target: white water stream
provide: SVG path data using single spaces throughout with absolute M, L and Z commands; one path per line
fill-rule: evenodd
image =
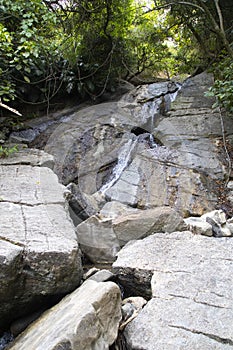
M 113 170 L 113 175 L 111 180 L 101 187 L 100 192 L 104 194 L 105 192 L 115 184 L 120 177 L 126 167 L 128 166 L 132 152 L 134 149 L 137 143 L 137 137 L 135 140 L 131 139 L 125 144 L 122 147 L 119 152 L 118 159 L 118 161 L 116 165 Z

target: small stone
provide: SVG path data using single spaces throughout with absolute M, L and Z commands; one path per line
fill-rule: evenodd
M 216 210 L 209 212 L 201 216 L 202 219 L 206 220 L 207 217 L 212 219 L 213 220 L 218 224 L 220 225 L 225 224 L 227 219 L 226 220 L 226 215 L 224 211 L 222 210 Z
M 128 319 L 130 317 L 131 317 L 135 310 L 135 307 L 130 303 L 126 303 L 126 304 L 122 306 L 122 316 L 124 321 Z
M 145 298 L 137 296 L 138 297 L 129 297 L 123 300 L 123 304 L 125 305 L 125 304 L 129 303 L 134 306 L 134 308 L 138 310 L 143 308 L 142 307 L 147 303 L 147 300 Z
M 84 281 L 85 280 L 89 278 L 99 271 L 101 270 L 97 269 L 99 268 L 93 267 L 87 271 L 83 276 Z
M 183 219 L 188 226 L 188 229 L 195 234 L 199 234 L 207 236 L 213 236 L 212 227 L 208 222 L 204 221 L 203 220 L 202 218 L 194 217 L 190 217 L 186 219 Z
M 101 270 L 97 272 L 93 275 L 90 278 L 89 276 L 89 280 L 93 280 L 97 282 L 104 282 L 109 280 L 113 278 L 114 276 L 114 274 L 108 270 L 104 269 L 102 270 Z
M 233 232 L 233 224 L 226 223 L 221 229 L 222 233 L 223 238 L 224 237 L 228 237 L 232 236 Z
M 227 187 L 229 190 L 233 190 L 233 181 L 229 181 L 227 185 Z

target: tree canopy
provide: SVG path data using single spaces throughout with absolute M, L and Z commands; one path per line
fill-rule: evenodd
M 0 98 L 9 103 L 13 101 L 34 104 L 47 102 L 59 95 L 71 94 L 80 99 L 91 97 L 96 98 L 106 91 L 113 91 L 120 80 L 142 83 L 153 78 L 170 78 L 184 74 L 193 74 L 195 70 L 211 68 L 215 71 L 217 83 L 212 91 L 227 109 L 233 109 L 232 92 L 233 72 L 232 68 L 233 54 L 233 2 L 226 0 L 122 0 L 32 0 L 28 2 L 21 0 L 0 0 Z

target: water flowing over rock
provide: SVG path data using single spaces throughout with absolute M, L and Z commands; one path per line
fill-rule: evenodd
M 212 111 L 213 98 L 203 96 L 214 81 L 211 75 L 204 73 L 186 81 L 182 87 L 175 83 L 169 82 L 140 86 L 127 93 L 118 102 L 110 102 L 88 107 L 61 118 L 61 124 L 49 125 L 46 132 L 51 128 L 51 134 L 45 145 L 45 150 L 54 156 L 55 162 L 54 171 L 70 192 L 70 213 L 75 225 L 80 226 L 77 230 L 83 249 L 87 253 L 86 247 L 92 250 L 93 261 L 104 260 L 111 261 L 122 244 L 115 235 L 111 222 L 103 222 L 97 218 L 99 213 L 107 202 L 119 202 L 131 208 L 139 209 L 143 211 L 165 206 L 173 208 L 183 217 L 198 216 L 215 209 L 218 203 L 219 191 L 219 181 L 222 182 L 228 171 L 223 150 L 219 146 L 219 141 L 222 137 L 222 118 L 228 135 L 233 134 L 232 120 L 226 116 L 220 116 L 218 110 Z M 142 233 L 135 229 L 134 237 L 143 237 Z M 40 144 L 39 138 L 33 145 Z M 100 258 L 95 254 L 100 251 Z
M 198 216 L 214 209 L 218 200 L 218 189 L 215 181 L 223 180 L 227 170 L 218 142 L 222 135 L 221 121 L 219 113 L 211 109 L 213 98 L 205 97 L 204 93 L 213 82 L 212 76 L 204 73 L 186 81 L 182 87 L 172 82 L 166 82 L 138 87 L 125 95 L 117 102 L 110 102 L 88 107 L 64 118 L 62 123 L 52 129 L 52 133 L 45 146 L 46 151 L 55 157 L 55 170 L 60 180 L 65 184 L 73 183 L 76 187 L 72 202 L 72 206 L 79 209 L 77 214 L 73 209 L 73 218 L 80 213 L 84 219 L 96 213 L 100 210 L 107 201 L 117 201 L 136 208 L 145 209 L 162 206 L 171 206 L 184 216 Z M 231 119 L 224 116 L 225 129 L 228 134 L 232 134 L 233 130 Z M 76 218 L 76 224 L 80 223 L 80 219 Z
M 193 234 L 188 232 L 180 232 L 155 234 L 142 240 L 135 241 L 125 246 L 118 254 L 118 259 L 113 265 L 113 270 L 118 276 L 120 281 L 128 292 L 152 298 L 133 321 L 126 326 L 124 333 L 127 343 L 127 349 L 139 349 L 143 350 L 162 349 L 183 349 L 187 350 L 208 349 L 231 349 L 233 345 L 233 332 L 230 320 L 233 320 L 233 309 L 232 304 L 233 296 L 232 285 L 233 281 L 232 266 L 233 242 L 231 238 L 211 238 Z
M 114 282 L 97 282 L 88 280 L 78 289 L 64 298 L 61 302 L 45 313 L 17 338 L 15 342 L 9 349 L 14 350 L 27 350 L 31 349 L 42 350 L 56 350 L 61 349 L 74 350 L 78 349 L 87 350 L 107 350 L 117 337 L 118 329 L 121 318 L 121 297 L 119 288 Z
M 57 177 L 47 165 L 52 166 L 52 158 L 43 152 L 34 150 L 25 150 L 1 161 L 0 174 L 0 216 L 1 238 L 0 252 L 1 268 L 0 293 L 0 326 L 6 327 L 9 322 L 30 310 L 44 304 L 49 297 L 69 292 L 79 285 L 82 277 L 81 256 L 76 237 L 73 224 L 68 214 L 67 203 L 64 197 L 65 187 L 58 183 Z

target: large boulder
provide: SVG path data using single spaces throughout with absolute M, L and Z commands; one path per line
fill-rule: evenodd
M 194 235 L 190 232 L 180 232 L 155 234 L 144 239 L 132 242 L 124 247 L 118 254 L 118 259 L 113 265 L 113 270 L 118 276 L 121 284 L 132 293 L 149 296 L 149 292 L 152 298 L 139 314 L 139 316 L 126 326 L 124 334 L 127 341 L 127 348 L 147 350 L 155 349 L 231 349 L 233 342 L 233 333 L 231 325 L 228 320 L 233 320 L 233 294 L 232 290 L 233 276 L 232 264 L 233 242 L 231 238 L 216 238 Z
M 23 155 L 19 153 L 2 162 L 0 169 L 0 207 L 1 247 L 0 252 L 1 268 L 0 291 L 0 326 L 6 326 L 11 321 L 44 303 L 50 297 L 56 295 L 62 295 L 75 289 L 80 283 L 82 276 L 81 256 L 73 224 L 67 210 L 67 203 L 64 197 L 65 187 L 58 183 L 57 177 L 47 165 L 51 165 L 51 157 L 40 151 L 28 150 Z
M 232 119 L 228 116 L 224 115 L 221 116 L 218 109 L 213 110 L 212 106 L 215 102 L 214 98 L 205 96 L 205 92 L 207 92 L 209 87 L 213 85 L 214 81 L 213 76 L 205 72 L 187 80 L 183 85 L 175 101 L 171 104 L 171 108 L 165 117 L 158 121 L 153 133 L 155 136 L 159 138 L 164 145 L 179 152 L 179 156 L 176 163 L 183 167 L 194 169 L 197 172 L 207 174 L 210 182 L 214 179 L 223 179 L 224 175 L 227 170 L 224 163 L 224 150 L 220 149 L 218 140 L 222 138 L 223 132 L 227 135 L 233 135 Z M 221 118 L 223 118 L 224 130 L 222 128 L 222 123 Z
M 131 240 L 143 238 L 157 232 L 172 232 L 178 230 L 184 230 L 186 226 L 181 216 L 173 209 L 169 207 L 158 207 L 153 209 L 143 210 L 128 208 L 125 206 L 110 202 L 104 206 L 99 215 L 92 216 L 77 226 L 76 230 L 80 246 L 83 252 L 93 263 L 105 263 L 114 261 L 119 250 L 124 245 Z
M 75 350 L 79 349 L 86 350 L 107 350 L 117 337 L 118 329 L 121 318 L 121 296 L 119 287 L 114 282 L 97 282 L 92 280 L 88 280 L 79 288 L 69 295 L 64 298 L 61 302 L 45 313 L 19 336 L 9 348 L 12 350 L 31 350 L 32 348 L 38 350 L 56 350 L 60 349 Z
M 119 178 L 105 193 L 108 200 L 119 201 L 133 207 L 144 209 L 167 205 L 176 209 L 182 216 L 197 215 L 201 215 L 207 211 L 213 209 L 216 204 L 217 198 L 213 185 L 205 174 L 189 168 L 177 164 L 179 159 L 179 152 L 175 151 L 163 146 L 152 149 L 140 143 L 137 148 L 137 153 L 132 160 L 128 167 L 123 170 Z

